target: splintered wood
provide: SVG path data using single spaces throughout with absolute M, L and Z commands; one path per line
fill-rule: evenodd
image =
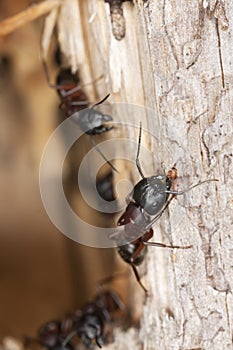
M 41 16 L 46 14 L 56 7 L 58 7 L 62 2 L 62 0 L 48 0 L 34 5 L 32 5 L 18 14 L 16 15 L 6 19 L 0 22 L 0 36 L 4 36 L 11 33 L 25 24 L 34 20 L 40 17 Z

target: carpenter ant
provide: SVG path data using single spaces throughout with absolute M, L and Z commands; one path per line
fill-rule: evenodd
M 116 40 L 122 40 L 125 36 L 126 29 L 125 28 L 125 19 L 123 14 L 122 3 L 126 1 L 133 1 L 131 0 L 105 0 L 105 2 L 109 3 L 110 8 L 110 12 L 112 27 L 112 33 Z
M 118 221 L 118 226 L 124 226 L 125 233 L 124 238 L 128 239 L 130 243 L 122 245 L 118 234 L 112 234 L 110 238 L 114 239 L 118 245 L 118 252 L 124 261 L 132 266 L 137 281 L 146 293 L 148 292 L 141 282 L 136 266 L 140 265 L 144 260 L 146 252 L 146 246 L 154 246 L 166 248 L 188 249 L 193 246 L 185 246 L 171 245 L 155 242 L 148 242 L 153 236 L 153 231 L 152 226 L 162 215 L 176 195 L 181 195 L 204 183 L 219 180 L 213 179 L 200 182 L 183 191 L 172 190 L 172 180 L 176 179 L 177 173 L 175 168 L 171 169 L 167 176 L 161 175 L 153 176 L 146 178 L 143 173 L 140 163 L 139 156 L 140 151 L 142 127 L 140 122 L 140 125 L 138 147 L 136 158 L 136 165 L 140 175 L 142 178 L 134 187 L 131 193 L 127 196 L 126 200 L 127 206 L 125 211 Z M 135 239 L 135 236 L 140 236 L 139 238 Z
M 102 100 L 96 103 L 89 108 L 87 108 L 89 104 L 87 97 L 85 93 L 81 88 L 80 82 L 78 77 L 73 74 L 70 69 L 61 69 L 57 77 L 56 84 L 51 84 L 48 71 L 47 66 L 44 60 L 42 60 L 43 65 L 47 82 L 49 86 L 57 91 L 61 101 L 60 107 L 63 111 L 67 117 L 71 117 L 74 122 L 79 126 L 82 131 L 90 136 L 91 142 L 93 146 L 96 150 L 102 157 L 110 166 L 114 171 L 118 172 L 117 170 L 105 156 L 98 147 L 93 137 L 95 135 L 99 135 L 104 133 L 113 129 L 113 126 L 107 126 L 105 123 L 112 121 L 114 119 L 110 116 L 95 110 L 95 107 L 99 105 L 105 101 L 110 95 L 105 96 Z
M 100 101 L 89 108 L 81 110 L 78 112 L 74 112 L 71 116 L 72 120 L 77 124 L 78 124 L 82 131 L 83 131 L 87 134 L 90 135 L 90 139 L 93 146 L 102 157 L 110 166 L 114 171 L 118 172 L 118 171 L 105 156 L 98 147 L 93 137 L 95 135 L 99 135 L 104 133 L 113 129 L 113 126 L 106 126 L 105 123 L 114 120 L 111 116 L 104 114 L 101 112 L 95 110 L 94 107 L 102 103 L 108 98 L 110 94 L 108 94 L 105 98 Z
M 79 337 L 87 348 L 90 349 L 96 344 L 100 348 L 103 346 L 106 339 L 106 331 L 107 327 L 113 320 L 112 314 L 117 311 L 123 309 L 123 304 L 119 296 L 115 293 L 111 291 L 105 291 L 95 297 L 93 301 L 90 302 L 80 310 L 76 312 L 76 321 L 74 325 L 75 331 L 71 332 L 66 339 L 63 344 L 65 347 L 67 343 L 69 343 L 72 337 L 76 335 Z

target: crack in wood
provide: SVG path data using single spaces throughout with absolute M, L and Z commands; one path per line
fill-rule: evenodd
M 222 86 L 224 90 L 225 87 L 225 77 L 223 65 L 222 53 L 221 42 L 220 34 L 219 29 L 219 21 L 216 17 L 215 23 L 216 25 L 216 29 L 218 41 L 219 58 L 221 72 Z
M 201 139 L 205 150 L 206 152 L 207 160 L 209 168 L 210 167 L 211 161 L 210 151 L 205 140 L 205 133 L 207 129 L 208 128 L 205 128 L 201 135 Z
M 212 288 L 220 292 L 222 292 L 229 293 L 231 290 L 229 282 L 226 280 L 224 270 L 220 267 L 219 266 L 219 259 L 216 254 L 212 254 L 212 240 L 214 235 L 219 229 L 219 224 L 217 224 L 217 226 L 210 233 L 209 230 L 203 225 L 199 225 L 199 232 L 202 242 L 202 250 L 204 254 L 205 264 L 206 276 L 209 281 Z

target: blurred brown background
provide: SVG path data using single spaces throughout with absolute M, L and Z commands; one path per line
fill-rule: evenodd
M 50 89 L 46 82 L 40 58 L 40 41 L 43 24 L 43 18 L 24 26 L 5 37 L 0 38 L 0 159 L 1 167 L 0 178 L 1 200 L 0 213 L 1 217 L 0 252 L 0 336 L 10 335 L 20 337 L 25 334 L 34 335 L 39 326 L 44 322 L 59 317 L 83 304 L 87 299 L 92 297 L 95 292 L 96 281 L 112 273 L 114 264 L 113 252 L 109 249 L 97 249 L 81 246 L 65 238 L 51 223 L 43 207 L 39 193 L 38 174 L 40 160 L 45 143 L 58 122 L 57 115 L 57 109 L 59 101 L 56 92 Z M 0 4 L 0 16 L 1 20 L 13 15 L 26 8 L 31 2 L 24 0 L 3 0 Z

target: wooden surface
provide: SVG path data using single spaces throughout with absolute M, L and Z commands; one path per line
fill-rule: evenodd
M 143 104 L 154 109 L 154 117 L 148 120 L 141 115 L 142 120 L 152 130 L 159 125 L 157 149 L 153 140 L 149 140 L 154 154 L 155 168 L 161 167 L 161 162 L 167 172 L 175 163 L 179 173 L 179 188 L 185 188 L 201 180 L 217 178 L 220 182 L 207 184 L 174 201 L 164 219 L 157 223 L 155 228 L 156 240 L 164 240 L 179 244 L 192 244 L 193 248 L 186 251 L 173 251 L 150 248 L 146 262 L 147 272 L 144 282 L 149 287 L 150 295 L 146 301 L 141 319 L 141 324 L 138 340 L 141 344 L 128 347 L 136 349 L 232 349 L 232 296 L 231 292 L 232 271 L 231 267 L 232 245 L 231 223 L 232 219 L 232 144 L 231 140 L 232 130 L 232 31 L 232 2 L 200 1 L 184 2 L 174 1 L 138 1 L 133 4 L 125 1 L 123 8 L 126 21 L 126 37 L 119 42 L 112 36 L 108 4 L 94 0 L 80 6 L 88 56 L 80 63 L 81 67 L 87 63 L 97 75 L 105 72 L 107 91 L 111 91 L 113 100 L 131 103 Z M 117 343 L 110 346 L 111 349 L 124 349 L 124 344 L 119 335 Z M 149 164 L 144 159 L 143 167 L 149 176 Z M 94 18 L 91 23 L 87 23 L 89 18 Z M 132 115 L 127 115 L 129 121 Z

